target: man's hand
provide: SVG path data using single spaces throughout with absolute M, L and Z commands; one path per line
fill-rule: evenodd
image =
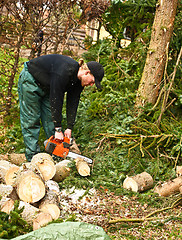
M 72 138 L 71 137 L 72 130 L 70 129 L 66 129 L 64 133 L 64 136 L 68 138 Z
M 61 132 L 59 132 L 55 131 L 55 139 L 59 139 L 59 140 L 63 141 L 64 137 L 63 133 Z

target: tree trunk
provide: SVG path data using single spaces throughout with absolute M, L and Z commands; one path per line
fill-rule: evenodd
M 150 103 L 154 105 L 158 96 L 158 93 L 164 70 L 166 61 L 167 50 L 172 35 L 174 22 L 175 18 L 178 0 L 159 0 L 156 6 L 156 11 L 152 31 L 151 38 L 146 61 L 139 87 L 136 99 L 136 108 L 144 107 L 146 103 Z

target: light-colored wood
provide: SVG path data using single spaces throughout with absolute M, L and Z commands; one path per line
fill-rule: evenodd
M 179 187 L 179 191 L 182 195 L 182 186 Z
M 45 185 L 43 181 L 39 175 L 35 174 L 32 170 L 28 169 L 26 169 L 23 171 L 18 172 L 15 184 L 16 190 L 18 195 L 20 199 L 21 200 L 29 203 L 33 203 L 37 202 L 44 197 L 45 193 Z
M 10 198 L 14 200 L 17 200 L 18 198 L 18 196 L 15 189 L 14 189 L 12 185 L 0 184 L 0 197 L 6 197 Z
M 153 179 L 151 175 L 146 172 L 143 172 L 143 173 L 130 177 L 128 177 L 124 180 L 123 185 L 124 188 L 130 190 L 134 192 L 142 192 L 147 190 L 151 188 L 152 188 L 153 184 Z
M 176 193 L 179 193 L 180 191 L 180 189 L 179 189 L 182 185 L 182 176 L 179 177 L 169 181 L 162 184 L 157 185 L 154 189 L 154 192 L 158 193 L 161 197 L 162 196 L 166 197 Z
M 61 194 L 60 190 L 59 185 L 58 183 L 52 180 L 47 180 L 45 183 L 46 189 L 50 190 L 54 192 L 59 196 Z
M 0 163 L 0 178 L 2 182 L 8 184 L 6 185 L 11 185 L 13 184 L 16 177 L 16 174 L 19 169 L 19 167 L 14 164 L 10 163 L 10 162 L 5 160 L 1 160 Z
M 177 177 L 182 176 L 182 166 L 177 166 L 176 169 L 176 173 Z
M 1 211 L 6 213 L 9 214 L 12 209 L 13 211 L 14 205 L 14 200 L 10 199 L 12 198 L 3 197 L 0 201 L 0 209 Z
M 48 223 L 52 221 L 52 218 L 50 214 L 48 214 L 50 213 L 40 212 L 37 217 L 33 220 L 33 230 L 36 230 L 42 227 L 47 225 Z
M 85 161 L 81 158 L 77 158 L 76 160 L 75 158 L 76 165 L 76 169 L 77 167 L 78 173 L 82 176 L 89 176 L 90 174 L 90 168 L 87 162 Z
M 41 200 L 39 207 L 40 210 L 46 213 L 49 213 L 52 217 L 54 220 L 58 219 L 60 215 L 60 210 L 59 203 L 60 199 L 58 194 L 51 190 L 48 190 L 46 193 L 45 197 Z
M 20 200 L 19 207 L 17 208 L 22 209 L 23 207 L 23 211 L 21 214 L 22 217 L 28 224 L 33 225 L 33 230 L 39 229 L 41 227 L 48 224 L 48 223 L 52 221 L 52 218 L 50 214 L 42 212 L 41 210 L 35 207 L 28 203 L 21 201 Z M 2 198 L 0 202 L 0 208 L 2 212 L 5 212 L 9 214 L 14 208 L 14 202 L 12 199 L 8 198 Z
M 70 163 L 71 165 L 71 160 L 66 160 L 66 159 L 62 161 L 60 161 L 60 162 L 56 164 L 56 172 L 53 178 L 54 181 L 58 182 L 62 181 L 67 177 L 70 175 L 70 170 L 71 170 L 68 166 Z
M 56 167 L 54 163 L 53 159 L 49 154 L 45 153 L 39 153 L 35 155 L 34 155 L 31 161 L 32 164 L 36 165 L 41 173 L 43 178 L 45 181 L 53 178 L 56 172 Z

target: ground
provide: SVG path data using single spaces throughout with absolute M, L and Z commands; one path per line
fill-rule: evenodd
M 175 201 L 182 198 L 180 194 L 179 194 L 169 198 L 161 198 L 157 197 L 155 201 L 162 201 L 163 205 L 162 209 L 156 208 L 157 205 L 146 202 L 140 201 L 144 193 L 139 194 L 123 195 L 118 196 L 113 193 L 108 191 L 108 189 L 101 188 L 101 190 L 91 189 L 89 191 L 84 189 L 76 189 L 76 186 L 69 189 L 62 189 L 61 192 L 60 204 L 61 208 L 61 214 L 60 219 L 65 220 L 69 219 L 77 221 L 83 221 L 89 223 L 98 225 L 102 227 L 112 239 L 122 240 L 127 239 L 173 239 L 177 240 L 182 239 L 181 232 L 182 234 L 182 200 L 179 201 L 178 204 L 170 209 L 167 208 Z M 24 154 L 13 154 L 9 155 L 0 155 L 1 159 L 8 160 L 18 165 L 20 165 L 26 161 Z M 141 219 L 152 213 L 150 221 L 142 221 Z M 125 221 L 113 223 L 110 221 L 123 218 Z M 149 195 L 148 194 L 147 198 L 154 197 Z

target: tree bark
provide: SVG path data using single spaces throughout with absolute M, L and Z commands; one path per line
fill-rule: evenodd
M 162 196 L 166 197 L 176 193 L 180 192 L 180 188 L 182 187 L 182 176 L 179 177 L 164 183 L 155 187 L 154 191 L 160 195 L 161 196 Z
M 135 192 L 141 192 L 145 191 L 149 189 L 153 186 L 153 179 L 151 175 L 146 172 L 142 172 L 142 173 L 132 177 L 128 177 L 124 180 L 123 185 L 124 188 Z
M 139 87 L 136 99 L 136 108 L 144 107 L 146 103 L 150 103 L 154 105 L 158 96 L 159 89 L 160 85 L 162 79 L 166 61 L 167 51 L 172 34 L 176 12 L 178 0 L 159 0 L 156 6 L 156 11 L 153 25 L 152 30 L 151 38 L 146 61 Z

